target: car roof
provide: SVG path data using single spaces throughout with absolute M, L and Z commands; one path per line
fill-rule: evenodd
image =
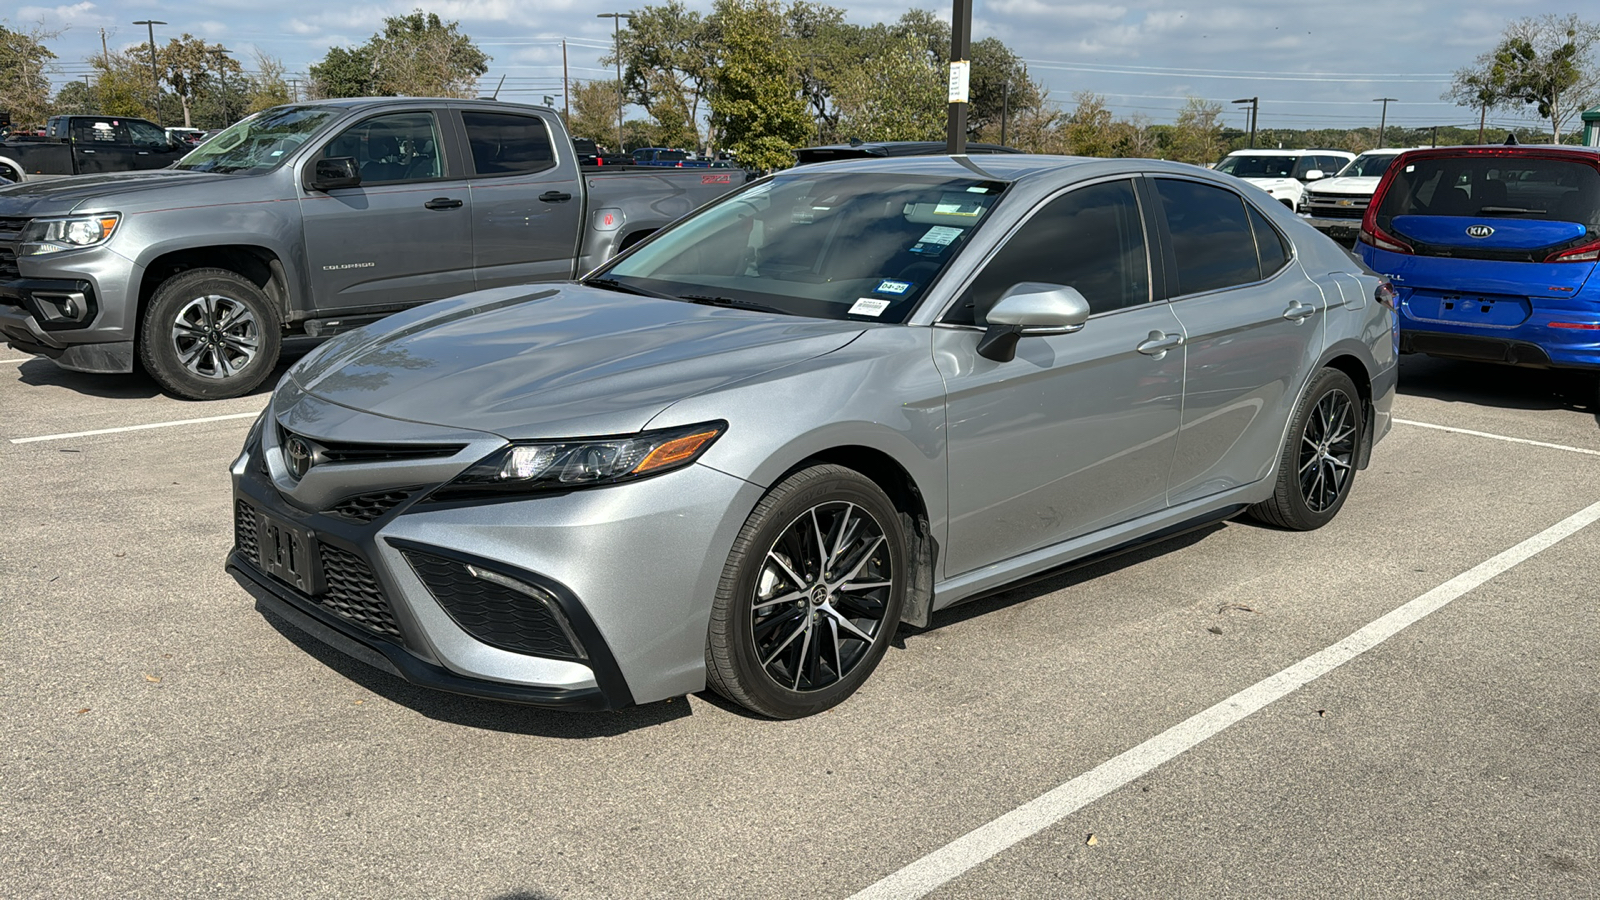
M 969 158 L 937 155 L 856 158 L 819 162 L 785 170 L 778 174 L 800 173 L 856 172 L 949 177 L 975 177 L 1010 182 L 1022 182 L 1066 171 L 1081 170 L 1084 177 L 1106 174 L 1145 172 L 1195 177 L 1234 187 L 1239 181 L 1205 168 L 1187 163 L 1150 159 L 1080 157 L 1017 153 L 1013 154 L 992 154 Z
M 1335 154 L 1347 156 L 1354 158 L 1354 154 L 1342 150 L 1321 148 L 1293 149 L 1243 149 L 1230 152 L 1227 156 L 1242 155 L 1285 156 L 1298 156 L 1312 154 Z
M 818 162 L 849 158 L 873 158 L 936 155 L 946 154 L 948 145 L 945 141 L 901 141 L 861 142 L 857 142 L 799 148 L 792 152 L 802 164 L 814 164 Z M 966 144 L 967 152 L 985 155 L 994 154 L 1021 154 L 1025 151 L 1003 145 L 979 142 Z
M 1600 147 L 1547 144 L 1479 144 L 1475 145 L 1461 145 L 1407 150 L 1406 154 L 1421 158 L 1476 156 L 1500 156 L 1505 157 L 1526 156 L 1533 157 L 1568 156 L 1600 163 Z

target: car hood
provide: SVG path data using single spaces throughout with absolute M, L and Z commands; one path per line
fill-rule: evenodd
M 1293 187 L 1301 184 L 1295 178 L 1263 177 L 1248 177 L 1241 179 L 1269 191 Z
M 1358 196 L 1372 196 L 1382 176 L 1350 176 L 1352 177 L 1332 178 L 1319 181 L 1307 188 L 1308 192 L 1320 195 L 1324 194 Z
M 94 211 L 129 195 L 212 182 L 239 176 L 168 169 L 133 172 L 74 176 L 26 182 L 0 187 L 0 217 L 26 217 L 69 214 L 83 207 L 85 212 Z
M 837 350 L 863 333 L 861 324 L 711 307 L 567 284 L 558 286 L 518 286 L 474 293 L 421 307 L 336 338 L 292 369 L 287 379 L 296 389 L 340 405 L 388 417 L 498 434 L 510 439 L 633 433 L 678 400 Z

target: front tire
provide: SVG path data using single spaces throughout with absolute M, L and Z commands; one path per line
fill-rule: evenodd
M 260 385 L 276 365 L 281 345 L 280 325 L 269 300 L 259 287 L 237 273 L 215 267 L 185 271 L 169 278 L 159 286 L 145 310 L 139 337 L 139 356 L 145 368 L 167 393 L 188 400 L 210 400 L 242 396 Z
M 1249 509 L 1252 518 L 1282 528 L 1300 531 L 1316 530 L 1332 520 L 1350 494 L 1356 471 L 1356 459 L 1361 442 L 1364 417 L 1359 394 L 1352 379 L 1340 370 L 1325 367 L 1316 374 L 1295 412 L 1280 455 L 1277 480 L 1273 497 Z
M 822 465 L 798 471 L 774 487 L 757 505 L 737 537 L 718 588 L 708 632 L 706 658 L 709 686 L 721 695 L 761 715 L 779 719 L 799 718 L 830 708 L 853 694 L 877 666 L 898 626 L 906 590 L 908 551 L 901 516 L 881 489 L 862 474 L 838 465 Z

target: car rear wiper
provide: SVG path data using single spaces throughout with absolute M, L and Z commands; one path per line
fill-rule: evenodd
M 786 315 L 795 315 L 792 312 L 775 307 L 750 301 L 718 296 L 694 294 L 678 295 L 678 298 L 697 304 L 730 308 L 744 309 Z
M 1513 207 L 1501 206 L 1485 206 L 1480 208 L 1479 213 L 1539 214 L 1547 213 L 1546 209 L 1537 209 Z
M 614 278 L 593 278 L 580 281 L 581 284 L 638 295 L 662 299 L 675 299 L 672 295 L 654 291 L 623 282 Z

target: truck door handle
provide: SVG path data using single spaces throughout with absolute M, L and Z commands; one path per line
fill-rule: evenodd
M 96 152 L 91 149 L 83 149 L 78 152 L 85 154 L 93 154 Z
M 564 202 L 569 200 L 573 197 L 570 193 L 561 191 L 551 190 L 540 195 L 538 199 L 543 202 Z
M 462 207 L 464 204 L 462 200 L 442 197 L 429 200 L 424 204 L 425 208 L 432 210 L 453 209 Z
M 137 151 L 137 155 L 142 156 L 146 156 L 150 155 L 150 151 Z
M 1288 308 L 1282 313 L 1282 317 L 1289 320 L 1298 322 L 1307 318 L 1315 314 L 1316 310 L 1314 306 L 1310 306 L 1303 304 L 1299 301 L 1292 301 Z
M 1157 331 L 1152 331 L 1146 340 L 1137 345 L 1136 349 L 1143 354 L 1158 357 L 1162 356 L 1168 350 L 1182 345 L 1184 337 L 1180 334 L 1167 334 Z

